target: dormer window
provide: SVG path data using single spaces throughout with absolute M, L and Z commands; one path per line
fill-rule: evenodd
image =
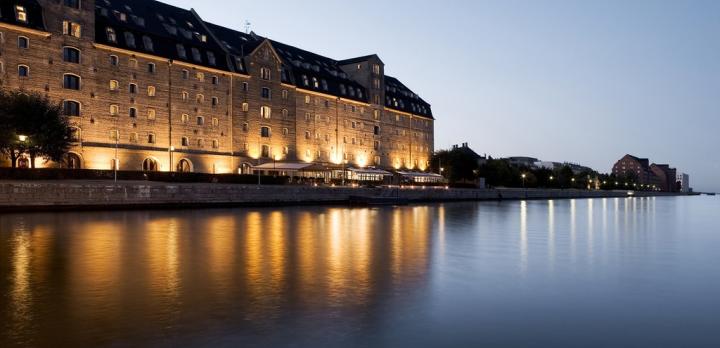
M 147 36 L 143 36 L 143 42 L 144 46 L 147 51 L 154 51 L 154 47 L 153 42 L 151 38 Z
M 134 48 L 136 47 L 135 38 L 133 34 L 129 32 L 125 32 L 125 37 L 126 45 L 129 47 Z
M 16 20 L 19 22 L 27 23 L 28 20 L 27 15 L 27 11 L 25 7 L 23 6 L 17 5 L 16 7 L 15 5 L 16 16 Z
M 315 77 L 312 78 L 313 82 L 313 87 L 315 88 L 319 88 L 319 82 L 317 78 Z
M 191 50 L 193 58 L 196 62 L 202 62 L 202 58 L 199 49 L 195 48 L 192 48 Z
M 216 65 L 216 58 L 213 52 L 207 52 L 208 62 L 211 65 Z
M 112 28 L 108 27 L 106 30 L 107 40 L 112 43 L 117 43 L 117 36 L 115 30 Z
M 176 49 L 177 47 L 178 56 L 183 59 L 187 59 L 187 53 L 185 48 L 184 45 L 180 44 L 177 44 Z

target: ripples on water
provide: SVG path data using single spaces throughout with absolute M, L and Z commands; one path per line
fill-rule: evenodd
M 562 346 L 605 347 L 714 346 L 720 339 L 717 315 L 720 311 L 719 232 L 717 222 L 720 205 L 715 198 L 647 198 L 452 204 L 373 209 L 299 208 L 0 215 L 0 346 L 319 346 Z

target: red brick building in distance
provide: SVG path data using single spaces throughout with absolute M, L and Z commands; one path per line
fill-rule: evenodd
M 615 163 L 611 173 L 618 177 L 623 177 L 636 180 L 637 184 L 654 186 L 662 191 L 669 192 L 673 192 L 677 191 L 676 179 L 677 175 L 677 170 L 671 167 L 667 164 L 650 164 L 649 159 L 636 157 L 628 154 Z

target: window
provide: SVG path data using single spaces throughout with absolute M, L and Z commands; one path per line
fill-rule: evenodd
M 283 90 L 282 93 L 282 98 L 283 100 L 287 100 L 288 98 L 288 92 L 287 90 Z
M 185 91 L 184 90 L 181 94 L 181 98 L 184 102 L 185 101 L 189 100 L 189 93 Z
M 270 149 L 269 145 L 262 145 L 261 156 L 265 158 L 269 158 L 270 156 Z
M 287 136 L 289 133 L 289 129 L 287 128 L 283 128 L 282 133 L 283 136 Z
M 196 62 L 202 62 L 202 59 L 200 51 L 196 48 L 192 47 L 191 50 L 193 58 Z
M 243 132 L 248 132 L 249 130 L 249 124 L 247 123 L 243 123 L 242 128 Z
M 124 34 L 125 40 L 126 45 L 131 48 L 135 48 L 136 47 L 135 38 L 134 34 L 133 34 L 129 32 L 125 32 Z
M 305 96 L 305 104 L 311 104 L 311 97 L 309 96 Z
M 25 7 L 24 6 L 17 5 L 15 8 L 16 16 L 16 20 L 20 22 L 27 23 L 28 19 L 27 18 L 27 12 Z
M 152 121 L 156 119 L 156 110 L 151 108 L 147 110 L 147 118 Z
M 216 58 L 213 52 L 207 52 L 208 64 L 214 66 L 216 65 Z
M 143 44 L 146 50 L 151 52 L 154 51 L 154 47 L 153 42 L 151 38 L 147 36 L 143 36 Z
M 380 135 L 380 127 L 378 126 L 374 126 L 374 135 Z
M 148 96 L 151 97 L 155 97 L 156 95 L 156 88 L 153 86 L 148 86 Z
M 219 105 L 219 98 L 217 97 L 212 97 L 211 100 L 211 104 L 214 108 L 215 107 Z
M 201 148 L 204 147 L 204 139 L 200 138 L 197 141 L 197 146 Z
M 288 118 L 289 114 L 289 113 L 288 109 L 282 109 L 282 114 L 283 118 Z
M 81 36 L 81 25 L 77 23 L 65 20 L 64 22 L 63 20 L 63 34 L 65 35 L 69 35 L 78 38 L 82 37 Z
M 186 80 L 189 79 L 189 71 L 187 70 L 182 70 L 181 77 L 182 75 L 182 79 Z
M 136 84 L 132 83 L 130 83 L 129 86 L 129 93 L 132 94 L 136 94 L 138 89 Z
M 137 116 L 137 109 L 133 107 L 129 108 L 129 117 L 134 118 L 138 117 Z
M 269 138 L 271 133 L 270 132 L 270 128 L 268 127 L 261 127 L 261 134 L 260 132 L 261 137 L 265 138 Z
M 271 108 L 268 106 L 262 106 L 260 111 L 261 117 L 267 119 L 271 118 Z
M 212 83 L 213 85 L 217 85 L 219 84 L 219 80 L 218 76 L 213 76 L 212 79 Z
M 319 88 L 320 87 L 318 79 L 315 77 L 312 78 L 313 83 L 313 87 L 315 88 Z
M 204 125 L 204 117 L 200 116 L 197 116 L 196 119 L 196 124 L 200 126 Z
M 311 140 L 311 135 L 309 131 L 306 131 L 305 134 L 305 139 L 309 140 L 310 138 Z
M 242 89 L 245 93 L 246 92 L 249 90 L 249 84 L 247 82 L 243 82 L 242 85 Z
M 138 141 L 138 133 L 136 132 L 132 132 L 129 137 L 129 141 L 133 143 L 137 143 Z
M 219 141 L 215 139 L 213 140 L 212 141 L 212 148 L 214 149 L 218 149 L 219 147 Z
M 24 65 L 19 65 L 18 68 L 18 76 L 21 77 L 29 77 L 29 73 L 30 69 L 28 66 Z
M 270 80 L 271 78 L 271 70 L 268 68 L 261 68 L 260 71 L 261 79 L 266 80 Z
M 184 45 L 180 44 L 177 44 L 176 46 L 177 52 L 179 57 L 183 59 L 187 59 L 187 53 L 185 48 Z
M 76 48 L 70 47 L 64 47 L 63 50 L 63 60 L 66 62 L 78 64 L 80 63 L 80 52 L 81 51 Z
M 132 58 L 129 61 L 129 66 L 132 68 L 137 68 L 138 66 L 138 61 L 136 59 Z
M 80 90 L 80 77 L 76 75 L 69 74 L 65 74 L 64 77 L 63 82 L 63 86 L 65 89 Z
M 117 43 L 117 35 L 114 29 L 109 27 L 107 28 L 106 29 L 106 34 L 108 42 L 113 43 Z
M 264 99 L 271 99 L 271 91 L 269 88 L 263 87 L 261 91 L 261 97 Z
M 74 101 L 64 101 L 63 104 L 63 113 L 67 116 L 80 116 L 80 105 L 78 102 Z
M 249 104 L 247 103 L 243 103 L 242 106 L 242 111 L 244 112 L 248 112 L 249 110 Z
M 114 104 L 110 105 L 110 115 L 113 116 L 117 116 L 119 113 L 119 106 L 117 105 Z
M 212 118 L 212 126 L 214 127 L 218 127 L 219 125 L 219 119 L 217 118 Z
M 148 63 L 148 72 L 151 73 L 155 73 L 156 71 L 156 64 L 154 63 Z
M 148 136 L 148 143 L 151 144 L 155 144 L 156 140 L 155 134 L 153 133 L 149 133 Z
M 110 134 L 110 139 L 114 141 L 119 141 L 119 136 L 120 138 L 119 131 L 117 130 L 111 130 L 109 134 Z
M 201 82 L 204 82 L 205 78 L 205 76 L 203 72 L 197 72 L 196 75 L 197 80 Z
M 196 101 L 199 105 L 200 104 L 204 103 L 204 95 L 200 94 L 197 94 L 196 97 Z
M 379 64 L 374 64 L 373 67 L 373 73 L 379 75 L 381 72 L 381 68 Z
M 28 49 L 29 47 L 29 40 L 28 38 L 23 36 L 19 36 L 18 39 L 18 47 L 22 49 Z
M 119 60 L 118 56 L 112 55 L 110 57 L 110 65 L 113 66 L 118 66 L 119 64 Z
M 109 87 L 111 91 L 115 91 L 119 90 L 119 82 L 116 80 L 110 80 L 109 83 Z
M 380 80 L 378 78 L 374 78 L 376 79 L 373 79 L 373 87 L 376 89 L 380 89 Z
M 302 82 L 304 86 L 309 86 L 309 80 L 307 75 L 302 75 Z
M 181 122 L 184 123 L 188 123 L 189 121 L 189 115 L 187 114 L 182 114 L 181 117 Z
M 185 147 L 189 146 L 189 138 L 187 137 L 182 137 L 181 141 L 181 145 Z

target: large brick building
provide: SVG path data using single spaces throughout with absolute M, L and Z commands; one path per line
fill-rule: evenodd
M 647 185 L 666 192 L 674 192 L 678 191 L 677 179 L 677 171 L 666 164 L 650 164 L 650 160 L 646 158 L 641 158 L 634 156 L 628 154 L 615 163 L 612 170 L 612 174 L 619 178 L 623 178 L 637 183 L 641 185 Z
M 385 75 L 383 61 L 375 55 L 343 60 L 331 59 L 250 33 L 244 33 L 206 22 L 196 12 L 149 0 L 9 0 L 0 2 L 0 87 L 7 89 L 38 91 L 62 103 L 75 131 L 75 143 L 66 163 L 52 165 L 111 170 L 115 164 L 122 170 L 190 171 L 219 173 L 246 172 L 253 166 L 272 161 L 347 164 L 351 166 L 426 170 L 434 145 L 434 118 L 429 104 L 395 78 Z

